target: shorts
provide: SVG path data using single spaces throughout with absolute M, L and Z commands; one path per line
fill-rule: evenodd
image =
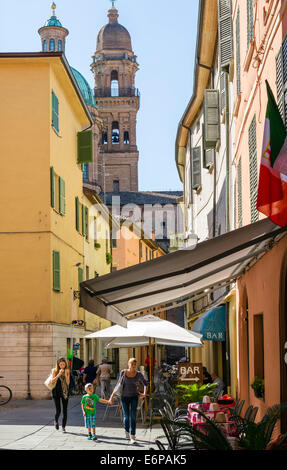
M 95 428 L 96 426 L 96 415 L 86 415 L 85 418 L 85 427 L 89 429 L 90 428 Z

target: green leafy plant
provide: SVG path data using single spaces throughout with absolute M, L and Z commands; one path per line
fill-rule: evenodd
M 178 401 L 182 404 L 186 404 L 198 402 L 202 402 L 203 397 L 207 395 L 208 396 L 213 396 L 217 386 L 217 384 L 206 384 L 199 386 L 196 384 L 186 385 L 177 385 L 176 390 Z
M 264 379 L 256 377 L 251 385 L 252 389 L 253 388 L 255 396 L 258 398 L 264 398 L 265 387 L 264 380 Z
M 111 253 L 106 253 L 106 262 L 107 264 L 111 264 L 112 262 L 112 257 Z
M 269 408 L 264 416 L 260 422 L 256 423 L 250 422 L 246 422 L 244 430 L 240 439 L 240 444 L 244 449 L 249 450 L 265 450 L 271 439 L 271 437 L 278 419 L 280 419 L 283 408 L 286 408 L 286 406 L 280 405 L 275 405 Z
M 101 248 L 101 244 L 97 242 L 95 242 L 94 247 L 97 249 Z

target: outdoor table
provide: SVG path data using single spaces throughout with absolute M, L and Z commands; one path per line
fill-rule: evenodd
M 220 428 L 225 436 L 232 437 L 237 437 L 238 435 L 238 429 L 236 423 L 233 421 L 226 421 L 228 422 L 224 422 L 216 423 Z M 210 423 L 206 422 L 201 422 L 194 424 L 193 427 L 204 434 L 208 434 L 208 426 L 210 426 Z

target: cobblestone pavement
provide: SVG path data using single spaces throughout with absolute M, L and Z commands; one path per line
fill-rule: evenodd
M 123 450 L 131 449 L 146 450 L 157 447 L 153 443 L 157 437 L 162 436 L 162 428 L 157 424 L 151 429 L 139 421 L 137 425 L 137 445 L 132 445 L 126 440 L 120 417 L 115 415 L 115 410 L 111 408 L 103 421 L 106 405 L 97 404 L 97 425 L 96 432 L 99 440 L 95 442 L 87 440 L 87 432 L 85 428 L 80 403 L 81 397 L 75 396 L 70 398 L 68 409 L 68 420 L 65 434 L 61 430 L 61 416 L 60 421 L 60 430 L 55 429 L 53 422 L 55 412 L 53 400 L 15 400 L 4 406 L 0 407 L 0 449 L 21 450 Z

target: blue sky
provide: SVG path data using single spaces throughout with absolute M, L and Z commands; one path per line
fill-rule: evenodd
M 133 50 L 137 56 L 140 68 L 136 76 L 136 87 L 141 91 L 141 105 L 137 122 L 137 143 L 140 154 L 139 163 L 139 190 L 182 190 L 182 184 L 179 179 L 175 163 L 175 141 L 178 124 L 192 94 L 193 88 L 194 58 L 197 30 L 198 0 L 119 0 L 115 2 L 119 12 L 119 23 L 126 27 L 131 34 Z M 54 0 L 57 6 L 56 14 L 63 26 L 69 30 L 66 46 L 66 55 L 70 65 L 79 70 L 93 88 L 93 77 L 90 69 L 91 59 L 96 47 L 97 34 L 101 27 L 108 22 L 107 12 L 111 5 L 110 0 Z M 0 33 L 0 51 L 5 52 L 28 52 L 41 50 L 40 39 L 37 31 L 51 15 L 51 0 L 11 0 L 1 2 L 2 19 Z

